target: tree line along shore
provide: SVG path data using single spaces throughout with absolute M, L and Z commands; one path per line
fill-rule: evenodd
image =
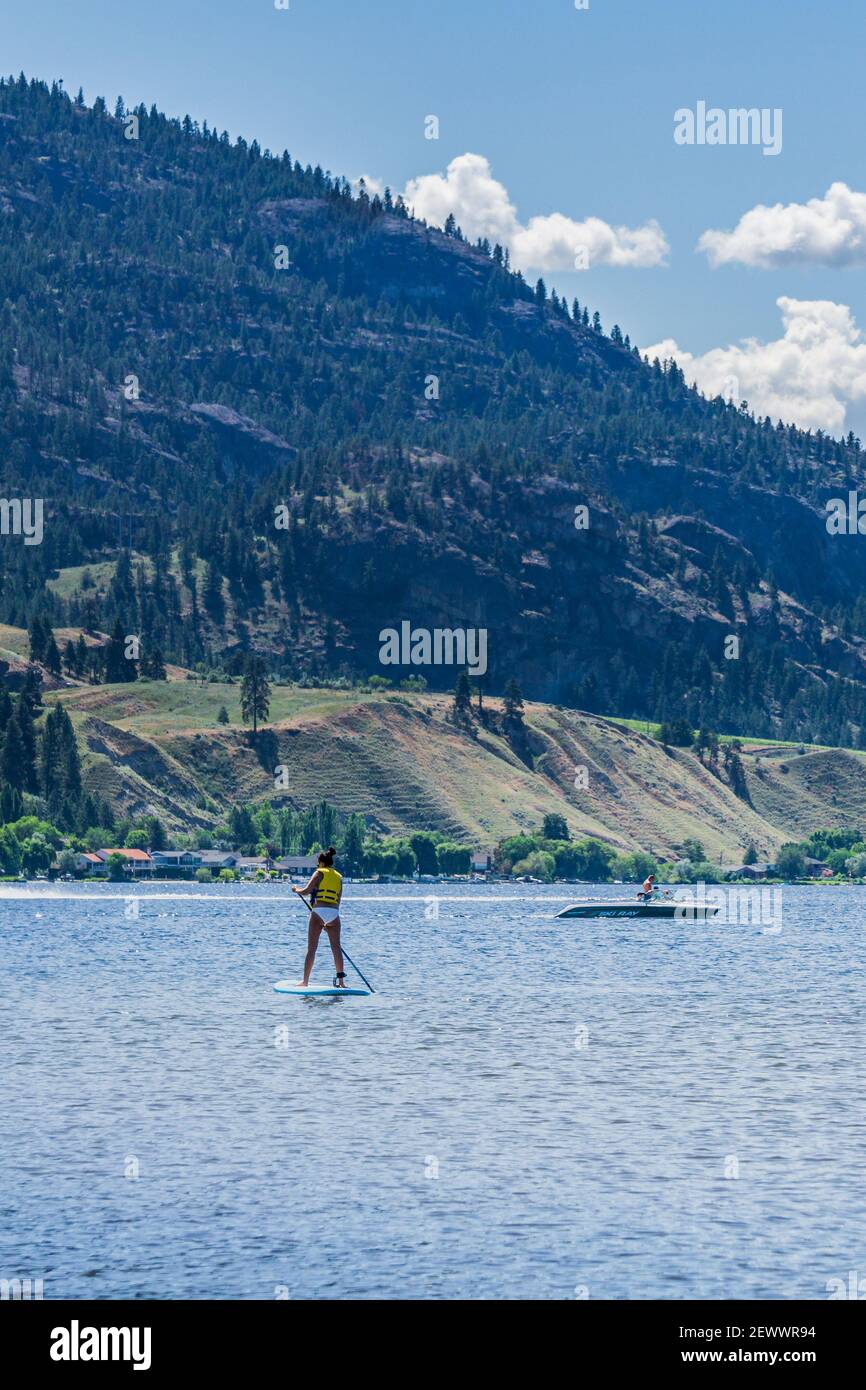
M 112 827 L 90 827 L 83 835 L 67 834 L 29 810 L 5 820 L 10 801 L 5 788 L 0 796 L 0 878 L 128 881 L 189 879 L 201 883 L 293 879 L 313 871 L 319 850 L 334 843 L 342 872 L 355 881 L 437 882 L 443 880 L 638 884 L 650 874 L 665 883 L 687 884 L 744 881 L 807 881 L 859 883 L 866 881 L 866 840 L 859 831 L 819 830 L 802 842 L 783 845 L 772 862 L 762 863 L 750 845 L 740 866 L 723 867 L 709 861 L 699 840 L 686 840 L 681 857 L 670 862 L 642 850 L 622 853 L 592 837 L 572 839 L 564 817 L 550 813 L 536 832 L 513 835 L 500 840 L 491 852 L 479 853 L 436 832 L 421 830 L 405 836 L 384 838 L 369 829 L 359 812 L 343 816 L 325 800 L 303 813 L 265 805 L 233 809 L 219 835 L 204 831 L 177 838 L 170 846 L 160 819 L 152 815 L 139 824 L 127 819 Z

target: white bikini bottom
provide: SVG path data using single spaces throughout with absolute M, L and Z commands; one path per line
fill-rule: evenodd
M 314 906 L 314 912 L 322 921 L 326 925 L 332 924 L 339 916 L 339 907 L 329 906 L 321 905 L 323 906 Z

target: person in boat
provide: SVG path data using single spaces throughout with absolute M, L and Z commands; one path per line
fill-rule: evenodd
M 344 962 L 340 942 L 341 921 L 339 908 L 342 895 L 342 876 L 333 867 L 336 851 L 333 846 L 318 855 L 318 867 L 304 887 L 293 886 L 293 892 L 300 895 L 309 894 L 312 905 L 308 930 L 308 943 L 301 985 L 308 986 L 322 930 L 327 932 L 335 964 L 334 986 L 345 988 Z
M 651 901 L 655 890 L 655 875 L 651 872 L 644 882 L 638 896 L 642 901 L 646 903 Z

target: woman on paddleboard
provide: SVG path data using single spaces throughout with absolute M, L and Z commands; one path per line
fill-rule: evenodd
M 293 886 L 293 892 L 300 895 L 310 893 L 312 908 L 309 922 L 307 951 L 305 959 L 303 980 L 299 983 L 306 987 L 309 983 L 322 930 L 326 930 L 335 962 L 334 986 L 345 988 L 344 964 L 340 941 L 341 923 L 339 909 L 342 893 L 342 876 L 332 867 L 336 851 L 333 846 L 318 855 L 318 867 L 304 887 Z

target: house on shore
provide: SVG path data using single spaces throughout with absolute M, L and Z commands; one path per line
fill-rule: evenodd
M 143 850 L 123 848 L 105 848 L 96 851 L 95 858 L 99 860 L 103 874 L 108 874 L 108 861 L 111 855 L 119 855 L 124 859 L 126 869 L 135 877 L 140 877 L 152 873 L 154 866 L 150 854 Z M 78 857 L 87 873 L 99 873 L 92 861 L 94 856 L 86 854 Z
M 84 852 L 76 855 L 75 864 L 76 871 L 90 877 L 105 877 L 107 873 L 107 865 L 100 855 L 94 852 Z
M 273 861 L 262 856 L 247 856 L 239 855 L 234 866 L 237 872 L 246 878 L 260 871 L 267 872 L 273 867 Z
M 274 869 L 282 874 L 287 874 L 291 876 L 308 877 L 318 868 L 317 855 L 288 855 L 277 859 L 273 864 Z
M 201 852 L 196 850 L 154 850 L 150 852 L 154 870 L 166 874 L 182 872 L 193 872 L 202 866 Z
M 767 862 L 738 866 L 727 871 L 728 880 L 741 879 L 747 879 L 753 881 L 765 880 L 769 877 L 780 877 L 774 864 Z M 804 877 L 815 879 L 832 875 L 832 870 L 828 869 L 826 862 L 809 856 L 804 856 Z
M 769 862 L 738 866 L 727 871 L 728 880 L 739 879 L 745 879 L 751 881 L 759 881 L 767 878 L 772 872 L 774 866 Z
M 92 852 L 83 852 L 76 855 L 75 868 L 77 873 L 87 877 L 107 877 L 109 855 L 118 854 L 125 860 L 127 870 L 135 877 L 155 874 L 161 877 L 191 877 L 200 868 L 208 869 L 215 876 L 223 869 L 240 870 L 249 873 L 273 867 L 273 863 L 261 857 L 245 857 L 228 850 L 169 849 L 146 851 L 137 849 L 107 848 Z
M 236 869 L 240 856 L 233 851 L 213 850 L 202 850 L 198 852 L 200 862 L 199 867 L 210 869 L 215 874 L 224 869 Z
M 812 878 L 819 878 L 823 876 L 828 867 L 826 861 L 807 856 L 804 860 L 806 876 Z M 832 877 L 832 871 L 830 873 Z

